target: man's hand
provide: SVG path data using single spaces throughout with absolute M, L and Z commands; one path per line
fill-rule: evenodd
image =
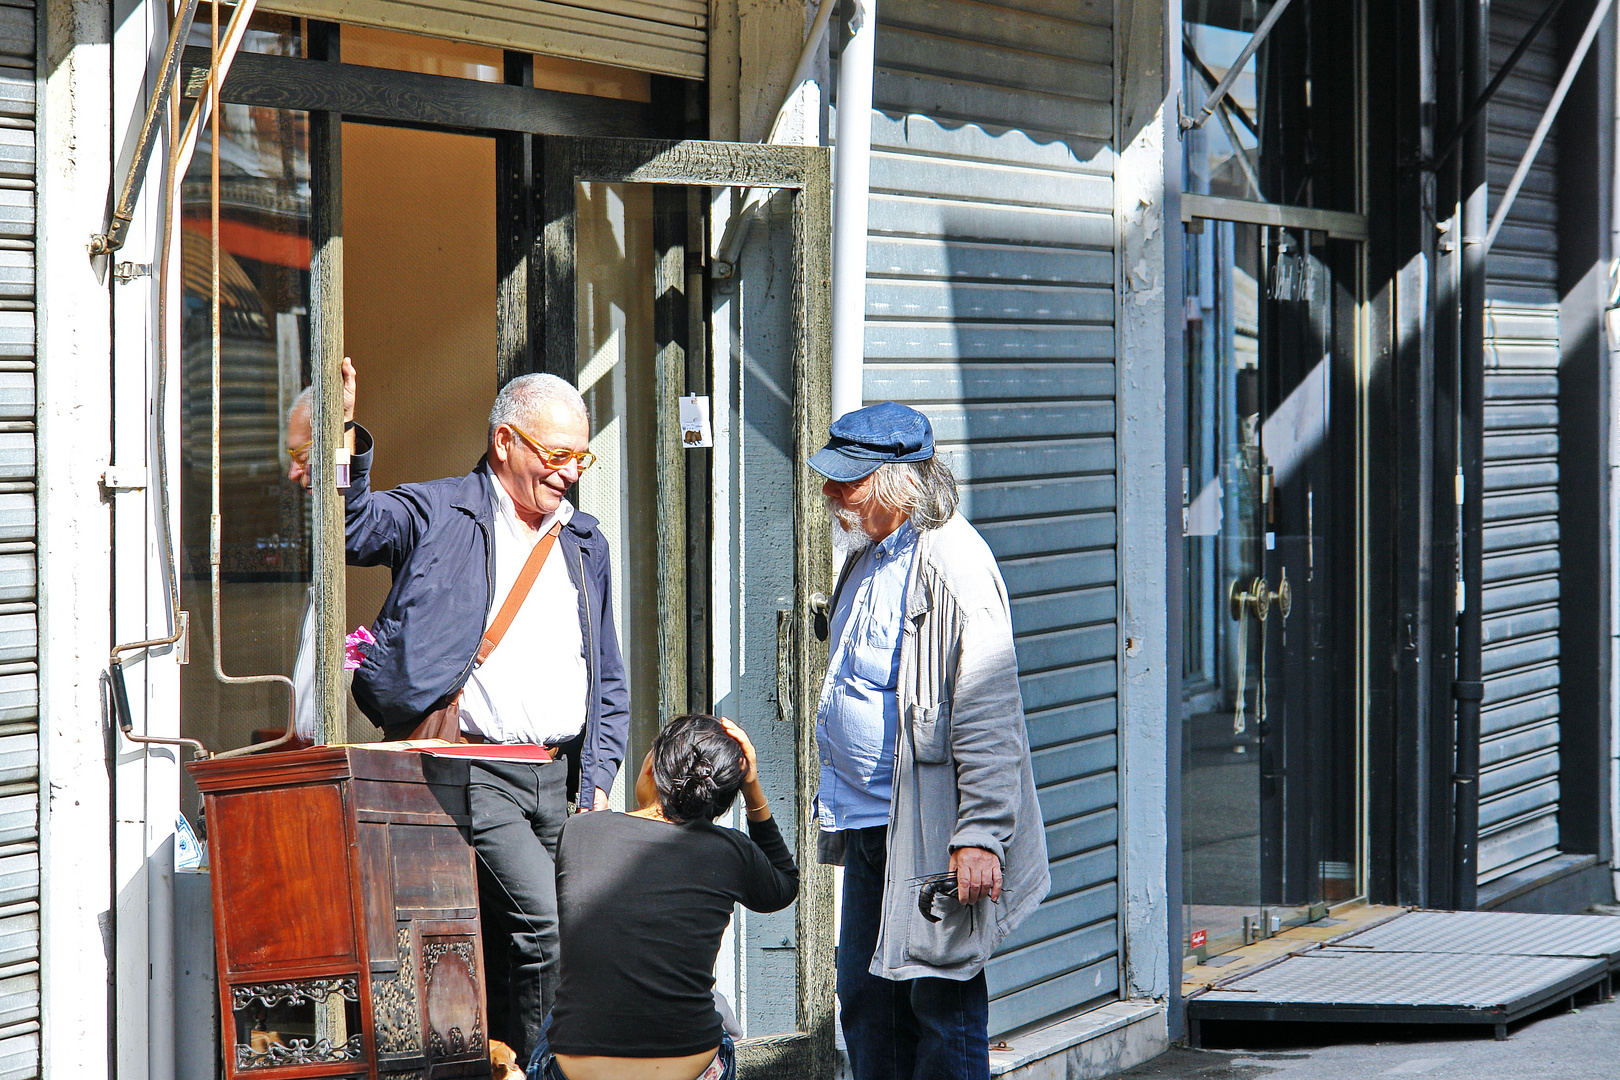
M 591 808 L 595 811 L 605 811 L 609 809 L 609 793 L 599 787 L 594 790 L 593 807 Z
M 355 414 L 356 390 L 356 370 L 350 357 L 344 356 L 341 367 L 343 390 L 343 418 L 345 423 L 353 422 Z
M 950 870 L 957 880 L 957 900 L 965 906 L 971 906 L 987 895 L 994 901 L 999 899 L 1002 882 L 1002 871 L 999 859 L 987 850 L 975 847 L 964 847 L 951 851 Z

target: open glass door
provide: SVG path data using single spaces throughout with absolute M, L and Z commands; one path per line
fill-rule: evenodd
M 1182 723 L 1183 893 L 1187 962 L 1202 962 L 1325 913 L 1329 905 L 1359 896 L 1361 606 L 1357 604 L 1360 517 L 1358 327 L 1361 245 L 1368 232 L 1360 208 L 1360 6 L 1313 0 L 1235 6 L 1192 0 L 1182 10 L 1184 283 L 1185 404 Z
M 760 751 L 764 783 L 802 867 L 796 911 L 739 917 L 716 973 L 749 1036 L 738 1045 L 743 1062 L 828 1075 L 832 1070 L 832 876 L 814 860 L 816 828 L 810 805 L 818 767 L 811 723 L 825 652 L 811 630 L 810 594 L 829 589 L 831 570 L 823 503 L 805 462 L 826 435 L 829 378 L 827 156 L 819 149 L 546 137 L 538 156 L 544 279 L 530 284 L 544 297 L 537 365 L 576 381 L 591 408 L 596 464 L 576 488 L 579 506 L 599 519 L 613 554 L 617 623 L 631 681 L 632 734 L 623 778 L 640 759 L 663 721 L 680 711 L 721 710 L 745 725 Z M 708 210 L 718 188 L 757 190 L 760 204 L 736 267 L 712 286 Z M 689 422 L 697 411 L 708 413 L 708 430 Z
M 1336 359 L 1344 353 L 1328 246 L 1320 232 L 1227 221 L 1210 221 L 1188 236 L 1189 279 L 1202 284 L 1188 305 L 1184 565 L 1183 857 L 1189 952 L 1203 960 L 1325 914 L 1326 905 L 1355 896 L 1356 785 L 1355 712 L 1335 690 L 1345 679 L 1334 659 L 1353 639 L 1344 579 L 1353 519 L 1344 462 L 1352 448 L 1335 405 Z

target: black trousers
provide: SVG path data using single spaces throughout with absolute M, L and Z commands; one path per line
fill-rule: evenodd
M 508 1043 L 521 1061 L 528 1061 L 543 1019 L 552 1006 L 558 975 L 558 918 L 554 866 L 560 832 L 568 814 L 566 761 L 561 760 L 542 765 L 491 761 L 471 762 L 468 790 L 473 844 L 479 863 L 480 904 L 484 927 L 490 1037 Z

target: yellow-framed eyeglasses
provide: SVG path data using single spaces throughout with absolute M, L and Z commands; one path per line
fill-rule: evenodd
M 577 462 L 580 473 L 589 469 L 596 460 L 596 455 L 589 450 L 579 451 L 548 448 L 539 443 L 515 424 L 508 423 L 507 426 L 523 440 L 540 458 L 549 468 L 561 469 L 571 461 Z
M 310 454 L 313 444 L 313 438 L 298 448 L 288 451 L 289 458 L 302 468 L 307 468 Z

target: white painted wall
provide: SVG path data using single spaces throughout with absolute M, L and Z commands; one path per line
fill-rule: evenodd
M 1169 509 L 1167 438 L 1174 429 L 1167 378 L 1180 358 L 1168 317 L 1179 303 L 1179 132 L 1174 83 L 1180 64 L 1165 64 L 1165 41 L 1179 41 L 1181 11 L 1177 0 L 1123 0 L 1116 6 L 1119 152 L 1115 186 L 1116 222 L 1119 229 L 1118 339 L 1120 641 L 1121 878 L 1123 925 L 1122 997 L 1168 1002 L 1180 977 L 1180 954 L 1173 948 L 1169 864 L 1177 831 L 1170 816 L 1177 711 L 1171 699 L 1174 625 L 1170 620 Z
M 114 780 L 114 883 L 116 899 L 117 1070 L 121 1080 L 174 1076 L 173 826 L 178 809 L 181 764 L 173 747 L 140 748 L 117 737 Z M 147 488 L 108 495 L 114 517 L 110 621 L 115 644 L 166 636 L 170 632 L 167 592 L 157 550 L 155 468 L 151 408 L 156 379 L 157 289 L 165 144 L 160 141 L 154 150 L 127 241 L 115 260 L 153 266 L 153 274 L 112 285 L 112 464 L 146 471 Z M 133 141 L 153 93 L 169 28 L 164 5 L 147 0 L 113 8 L 112 118 L 114 182 L 121 184 L 128 170 Z M 126 670 L 136 730 L 152 735 L 179 735 L 178 649 L 129 654 Z M 178 455 L 178 332 L 174 333 L 170 367 L 171 463 Z M 180 295 L 177 244 L 169 298 L 176 312 Z M 171 478 L 171 507 L 178 512 L 178 487 Z

